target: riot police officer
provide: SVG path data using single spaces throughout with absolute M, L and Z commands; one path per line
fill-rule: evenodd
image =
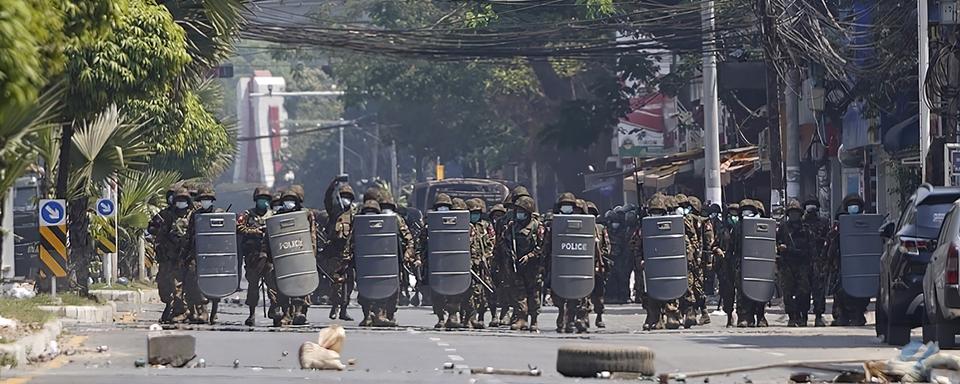
M 590 303 L 596 316 L 595 325 L 599 328 L 605 328 L 605 323 L 603 320 L 603 315 L 605 311 L 605 306 L 604 297 L 606 293 L 607 281 L 610 275 L 610 271 L 615 265 L 610 256 L 611 252 L 611 242 L 608 230 L 605 225 L 598 222 L 595 225 L 595 266 L 594 287 L 590 297 Z M 600 213 L 595 203 L 589 201 L 585 201 L 586 209 L 587 213 L 599 219 Z M 589 325 L 589 320 L 587 317 L 584 324 Z
M 398 222 L 398 232 L 400 249 L 398 253 L 398 263 L 400 267 L 398 271 L 398 276 L 404 276 L 404 270 L 419 267 L 419 262 L 415 255 L 415 248 L 414 239 L 407 225 L 404 217 L 398 214 L 398 208 L 390 192 L 388 191 L 380 191 L 378 202 L 381 210 L 381 214 L 386 214 L 395 216 Z M 395 313 L 396 315 L 400 293 L 398 291 L 395 296 L 386 300 L 384 308 L 384 316 L 386 321 L 381 326 L 396 326 Z
M 321 259 L 326 271 L 333 271 L 331 291 L 331 306 L 329 318 L 334 319 L 339 316 L 339 320 L 350 321 L 354 320 L 347 312 L 355 279 L 355 275 L 352 268 L 342 262 L 348 239 L 352 236 L 353 218 L 356 212 L 354 205 L 354 192 L 349 183 L 339 181 L 335 179 L 329 185 L 324 196 L 324 205 L 326 210 L 333 218 L 325 229 L 327 241 Z M 348 256 L 348 260 L 353 258 Z
M 668 329 L 678 329 L 681 325 L 681 316 L 678 299 L 664 300 L 658 300 L 648 295 L 644 285 L 644 290 L 638 292 L 646 310 L 647 316 L 643 326 L 643 330 Z M 647 217 L 659 217 L 666 216 L 670 213 L 677 213 L 678 206 L 674 197 L 656 193 L 647 203 Z M 648 233 L 644 234 L 642 228 L 634 239 L 634 250 L 638 264 L 638 275 L 643 276 L 647 258 L 659 255 L 647 255 L 644 249 L 645 237 L 653 235 Z M 684 241 L 686 245 L 686 256 L 692 249 L 689 245 L 689 240 L 684 236 Z M 689 277 L 687 291 L 689 292 Z
M 243 257 L 245 277 L 247 281 L 247 290 L 245 303 L 249 309 L 249 315 L 245 322 L 246 326 L 254 326 L 256 307 L 258 305 L 261 282 L 265 284 L 272 281 L 271 276 L 273 272 L 272 260 L 269 259 L 267 249 L 268 248 L 265 228 L 267 219 L 273 214 L 270 205 L 273 195 L 267 186 L 258 186 L 253 193 L 254 207 L 245 211 L 238 217 L 237 229 L 241 244 L 241 252 Z M 271 301 L 276 301 L 276 288 L 274 282 L 267 286 Z
M 498 240 L 496 257 L 498 261 L 498 265 L 505 274 L 505 289 L 511 290 L 514 300 L 515 320 L 511 326 L 512 330 L 522 330 L 539 331 L 537 322 L 540 309 L 540 299 L 543 286 L 542 278 L 543 270 L 542 252 L 544 240 L 544 228 L 536 214 L 536 203 L 530 196 L 521 196 L 515 200 L 512 217 L 506 223 Z
M 313 211 L 304 208 L 302 204 L 304 197 L 302 189 L 293 186 L 288 190 L 283 192 L 280 201 L 281 205 L 276 213 L 281 214 L 302 211 L 307 212 L 307 220 L 310 226 L 310 237 L 316 239 L 318 230 L 316 218 Z M 307 312 L 310 305 L 310 296 L 290 297 L 280 294 L 280 300 L 283 307 L 283 316 L 281 319 L 280 324 L 292 323 L 294 325 L 305 325 L 307 322 Z M 313 254 L 316 255 L 316 246 L 314 246 Z
M 438 321 L 434 327 L 438 329 L 443 328 L 455 329 L 464 327 L 459 321 L 460 306 L 463 299 L 458 296 L 449 296 L 441 295 L 431 288 L 431 301 L 433 312 L 437 317 Z M 448 195 L 444 193 L 438 193 L 435 197 L 434 203 L 432 207 L 432 211 L 443 212 L 453 210 L 453 199 Z M 420 247 L 417 253 L 425 266 L 429 265 L 429 238 L 428 240 L 429 226 L 421 234 L 421 239 L 417 243 Z M 425 278 L 429 277 L 429 271 L 423 274 Z M 429 285 L 429 279 L 427 279 L 427 285 Z
M 197 272 L 197 261 L 195 252 L 196 224 L 196 214 L 224 212 L 223 210 L 214 206 L 216 198 L 213 188 L 207 185 L 198 187 L 196 201 L 199 207 L 191 212 L 188 222 L 187 239 L 181 253 L 182 266 L 184 273 L 184 294 L 188 309 L 188 320 L 193 323 L 203 323 L 207 321 L 206 305 L 209 301 L 202 293 L 199 288 Z M 214 311 L 208 316 L 211 324 L 215 322 L 217 301 L 214 301 Z
M 580 332 L 586 331 L 586 327 L 577 317 L 580 307 L 584 305 L 580 300 L 568 300 L 562 298 L 554 292 L 551 292 L 551 299 L 553 303 L 558 309 L 557 327 L 556 331 L 560 333 L 564 332 L 572 334 L 575 328 Z M 580 215 L 585 214 L 583 206 L 573 193 L 567 192 L 560 194 L 554 207 L 553 215 L 569 215 L 573 214 Z M 551 264 L 552 252 L 552 220 L 547 220 L 543 222 L 544 234 L 544 244 L 543 248 L 544 262 L 545 267 L 549 268 Z M 548 281 L 547 288 L 553 282 Z M 549 272 L 545 276 L 550 277 Z
M 862 326 L 866 324 L 865 313 L 871 299 L 854 297 L 846 292 L 841 284 L 837 284 L 837 288 L 834 298 L 834 321 L 831 325 L 840 326 Z M 827 258 L 838 272 L 838 275 L 843 273 L 840 261 L 840 232 L 838 227 L 834 227 L 828 236 L 826 251 Z M 859 195 L 852 194 L 845 197 L 842 202 L 837 214 L 837 220 L 843 215 L 858 215 L 864 213 L 866 204 Z
M 769 325 L 765 317 L 765 311 L 766 303 L 759 302 L 751 299 L 744 294 L 742 288 L 742 279 L 738 278 L 739 294 L 737 300 L 738 327 L 767 327 Z M 750 217 L 760 217 L 763 211 L 762 204 L 756 200 L 750 199 L 743 199 L 739 204 L 741 218 Z M 735 259 L 739 266 L 742 261 L 742 250 L 738 245 L 738 252 L 734 255 Z M 743 241 L 742 221 L 737 225 L 740 227 L 737 242 Z M 737 268 L 738 273 L 742 273 L 742 269 Z
M 807 199 L 804 203 L 803 223 L 812 237 L 813 249 L 813 259 L 811 271 L 810 285 L 813 304 L 813 310 L 815 317 L 814 326 L 819 327 L 827 326 L 822 316 L 825 312 L 826 296 L 829 290 L 830 282 L 830 277 L 837 275 L 837 270 L 832 270 L 833 264 L 827 260 L 825 251 L 828 234 L 831 228 L 829 219 L 820 215 L 820 201 L 814 197 Z
M 812 236 L 803 222 L 803 210 L 798 200 L 792 199 L 787 204 L 785 216 L 778 227 L 777 238 L 779 258 L 777 263 L 783 297 L 783 305 L 788 317 L 788 327 L 807 326 L 810 298 L 809 279 L 814 248 Z
M 180 250 L 185 244 L 188 219 L 193 208 L 192 200 L 187 189 L 182 187 L 175 188 L 170 200 L 171 204 L 159 212 L 152 220 L 149 229 L 156 240 L 156 247 L 155 252 L 158 265 L 158 271 L 156 279 L 160 298 L 165 306 L 159 322 L 169 323 L 182 321 L 187 310 L 182 291 L 183 277 L 180 266 Z
M 735 327 L 735 319 L 734 312 L 737 295 L 738 277 L 737 269 L 739 264 L 737 260 L 740 254 L 740 246 L 739 242 L 740 234 L 740 208 L 739 203 L 731 203 L 727 206 L 717 231 L 717 247 L 714 254 L 717 272 L 718 288 L 722 310 L 727 316 L 727 327 Z

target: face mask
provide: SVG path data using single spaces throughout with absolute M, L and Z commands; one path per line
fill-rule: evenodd
M 439 206 L 441 207 L 437 207 L 436 210 L 439 211 L 443 212 L 451 210 L 450 209 L 450 207 L 444 206 Z
M 611 227 L 614 229 L 618 229 L 620 227 L 620 223 L 616 222 L 612 223 L 611 222 Z
M 213 201 L 211 200 L 201 200 L 200 203 L 202 208 L 204 209 L 208 209 L 213 205 Z
M 743 211 L 742 214 L 743 217 L 753 217 L 757 214 L 755 212 L 747 210 L 748 211 Z
M 731 222 L 735 224 L 738 223 L 739 219 L 739 216 L 731 216 L 730 219 Z
M 266 211 L 269 207 L 269 201 L 265 199 L 257 199 L 256 202 L 256 209 L 262 211 Z
M 573 213 L 574 207 L 569 205 L 561 205 L 559 211 L 563 214 L 569 214 Z
M 352 203 L 352 200 L 348 198 L 341 198 L 340 201 L 343 207 L 350 207 Z
M 851 205 L 847 207 L 847 212 L 850 214 L 859 214 L 860 212 L 860 206 L 858 205 Z
M 295 208 L 296 208 L 296 202 L 292 201 L 284 201 L 283 204 L 283 208 L 287 210 L 291 210 Z
M 517 220 L 521 221 L 525 221 L 527 218 L 527 213 L 525 212 L 517 212 L 516 215 Z
M 374 215 L 379 213 L 377 212 L 372 210 L 362 211 L 363 216 L 364 215 Z
M 817 206 L 813 205 L 807 205 L 805 208 L 806 212 L 811 213 L 817 212 L 818 210 Z
M 481 214 L 479 213 L 471 213 L 470 215 L 470 219 L 471 223 L 475 223 L 479 222 L 481 218 Z
M 712 219 L 716 219 L 718 215 L 717 213 L 712 213 L 708 216 Z
M 382 214 L 393 215 L 394 213 L 395 212 L 391 209 L 383 209 L 382 212 Z
M 283 205 L 275 205 L 271 208 L 275 211 L 279 211 L 283 209 Z
M 685 213 L 684 209 L 679 207 L 674 212 L 678 215 L 684 215 Z
M 188 203 L 183 201 L 177 201 L 175 204 L 175 206 L 179 209 L 185 209 L 188 207 Z
M 800 221 L 802 217 L 802 215 L 798 212 L 792 212 L 788 213 L 788 220 L 793 221 Z

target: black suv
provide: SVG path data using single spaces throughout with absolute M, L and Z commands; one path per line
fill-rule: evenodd
M 889 345 L 904 345 L 909 342 L 911 329 L 923 325 L 924 308 L 923 293 L 923 279 L 927 265 L 935 248 L 941 225 L 946 214 L 951 208 L 953 202 L 960 198 L 960 188 L 950 187 L 935 187 L 924 183 L 909 199 L 896 222 L 890 221 L 884 224 L 879 231 L 887 241 L 881 259 L 880 292 L 877 299 L 876 322 L 877 335 L 883 337 Z

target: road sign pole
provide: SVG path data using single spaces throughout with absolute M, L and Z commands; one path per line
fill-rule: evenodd
M 51 296 L 53 297 L 57 297 L 57 277 L 52 275 L 50 276 L 51 282 Z

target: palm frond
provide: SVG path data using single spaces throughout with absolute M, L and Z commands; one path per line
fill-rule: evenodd
M 116 106 L 112 106 L 76 131 L 72 138 L 75 156 L 72 160 L 74 165 L 70 178 L 72 191 L 89 196 L 95 196 L 106 180 L 114 176 L 117 172 L 146 164 L 146 158 L 153 153 L 149 143 L 142 139 L 141 128 L 143 124 L 127 124 Z
M 240 29 L 245 25 L 250 13 L 250 0 L 182 0 L 163 2 L 173 17 L 176 23 L 186 32 L 188 50 L 192 60 L 187 72 L 195 79 L 205 78 L 209 69 L 228 59 L 233 47 L 233 42 L 237 39 Z
M 12 107 L 0 109 L 0 152 L 6 152 L 14 150 L 24 136 L 53 124 L 58 119 L 61 106 L 59 101 L 62 94 L 62 87 L 54 86 L 41 93 L 33 103 L 23 108 Z

